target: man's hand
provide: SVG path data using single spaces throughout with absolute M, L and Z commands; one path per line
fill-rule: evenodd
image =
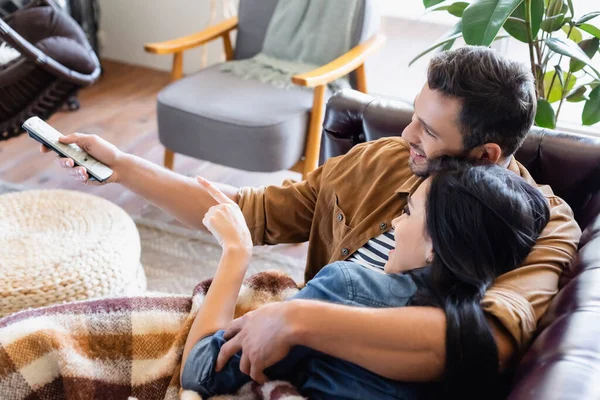
M 101 185 L 107 183 L 119 182 L 119 178 L 117 168 L 119 161 L 125 154 L 118 149 L 117 147 L 96 135 L 85 134 L 81 133 L 76 133 L 58 138 L 60 143 L 67 144 L 75 144 L 94 158 L 103 163 L 113 170 L 113 174 L 109 179 L 102 183 L 94 181 L 90 182 L 86 168 L 81 166 L 75 167 L 74 161 L 70 158 L 63 158 L 59 157 L 57 160 L 58 165 L 67 170 L 68 174 L 77 180 L 85 184 Z M 40 150 L 43 154 L 53 151 L 42 144 Z
M 231 357 L 240 350 L 243 350 L 240 366 L 240 370 L 251 377 L 255 382 L 263 383 L 267 380 L 263 371 L 285 357 L 295 344 L 292 339 L 292 328 L 288 313 L 289 302 L 280 302 L 266 305 L 231 322 L 224 335 L 228 341 L 222 346 L 216 364 L 216 370 L 220 371 Z

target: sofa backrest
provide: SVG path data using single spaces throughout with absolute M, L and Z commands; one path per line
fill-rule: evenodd
M 537 182 L 550 185 L 555 193 L 570 205 L 581 228 L 585 229 L 600 212 L 600 137 L 585 136 L 534 127 L 529 133 L 525 141 L 516 154 L 516 159 L 525 166 Z

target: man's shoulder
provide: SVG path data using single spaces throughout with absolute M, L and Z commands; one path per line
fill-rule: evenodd
M 340 174 L 348 176 L 357 174 L 372 177 L 390 173 L 393 168 L 394 176 L 403 175 L 409 176 L 410 172 L 408 163 L 410 155 L 409 146 L 401 137 L 386 137 L 375 140 L 358 144 L 351 148 L 349 152 L 344 155 L 328 160 L 324 174 L 328 176 L 331 172 L 336 176 Z
M 380 149 L 409 150 L 409 146 L 407 142 L 400 136 L 387 136 L 389 137 L 384 137 L 374 140 L 362 143 L 355 146 L 360 148 L 373 150 L 376 149 Z
M 349 152 L 338 158 L 343 160 L 353 162 L 357 159 L 373 161 L 387 161 L 387 157 L 393 157 L 394 161 L 398 161 L 399 158 L 405 158 L 408 160 L 410 153 L 410 149 L 405 140 L 398 136 L 391 136 L 358 144 L 351 148 Z

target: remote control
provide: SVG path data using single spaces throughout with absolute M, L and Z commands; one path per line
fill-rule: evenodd
M 44 145 L 53 150 L 62 157 L 72 158 L 76 166 L 82 166 L 86 168 L 91 180 L 103 182 L 111 176 L 114 171 L 88 154 L 75 144 L 63 144 L 58 141 L 59 137 L 63 136 L 62 134 L 44 121 L 38 117 L 31 117 L 22 124 L 23 129 L 28 132 L 29 136 Z

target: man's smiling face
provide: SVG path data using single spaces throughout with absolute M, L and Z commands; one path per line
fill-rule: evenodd
M 415 99 L 412 122 L 404 129 L 402 136 L 410 146 L 410 157 L 409 166 L 414 174 L 421 176 L 426 174 L 428 166 L 428 160 L 445 155 L 457 156 L 464 153 L 463 142 L 463 137 L 459 129 L 458 122 L 462 104 L 458 98 L 446 96 L 437 91 L 430 89 L 426 83 Z

